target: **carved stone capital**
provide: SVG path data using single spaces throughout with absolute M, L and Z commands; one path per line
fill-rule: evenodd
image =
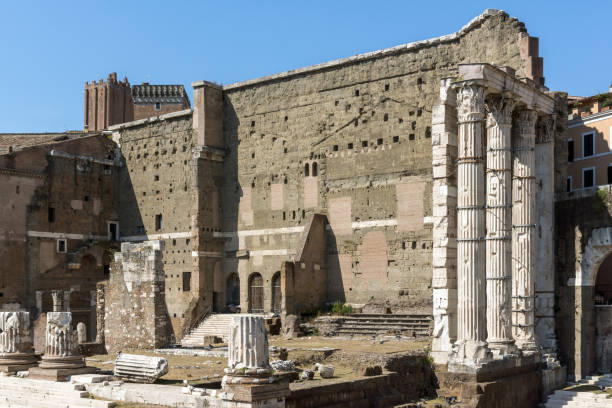
M 553 115 L 540 116 L 537 124 L 536 141 L 539 144 L 552 143 L 554 139 L 555 133 L 556 119 L 556 115 Z
M 519 135 L 535 135 L 535 127 L 537 119 L 537 113 L 535 110 L 527 109 L 521 109 L 516 112 L 514 116 L 515 124 L 515 128 Z
M 484 87 L 479 84 L 467 84 L 457 88 L 457 107 L 459 122 L 474 121 L 484 120 L 484 112 L 485 114 L 484 105 L 485 104 L 484 97 Z
M 485 107 L 487 114 L 487 127 L 502 126 L 510 126 L 512 123 L 512 114 L 516 105 L 516 101 L 509 97 L 497 94 L 487 96 L 485 103 Z

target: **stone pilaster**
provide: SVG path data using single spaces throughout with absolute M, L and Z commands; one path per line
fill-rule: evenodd
M 523 350 L 536 350 L 537 346 L 535 338 L 535 260 L 536 238 L 535 153 L 535 128 L 537 116 L 535 110 L 525 109 L 518 112 L 514 119 L 513 152 L 513 178 L 512 195 L 513 203 L 512 220 L 513 224 L 512 239 L 513 266 L 512 271 L 512 313 L 513 335 L 517 345 Z
M 493 95 L 487 98 L 487 142 L 486 199 L 487 203 L 486 220 L 487 235 L 486 240 L 486 259 L 487 339 L 490 348 L 501 355 L 512 353 L 515 349 L 512 334 L 511 314 L 512 268 L 511 262 L 512 250 L 512 222 L 511 218 L 512 196 L 512 159 L 511 142 L 512 114 L 515 104 L 512 99 L 501 95 Z
M 40 368 L 49 369 L 57 369 L 76 368 L 85 367 L 83 356 L 79 354 L 78 349 L 77 332 L 71 327 L 72 317 L 70 312 L 47 312 L 46 339 L 46 348 L 40 364 Z
M 491 355 L 486 343 L 486 294 L 485 271 L 485 190 L 483 155 L 484 89 L 481 83 L 471 81 L 458 84 L 457 101 L 459 135 L 458 140 L 457 254 L 457 281 L 458 291 L 457 324 L 457 339 L 449 363 L 449 370 L 459 370 L 463 367 L 477 368 L 491 359 Z
M 555 332 L 554 295 L 555 290 L 554 265 L 554 183 L 555 159 L 554 146 L 556 119 L 554 115 L 540 116 L 537 126 L 535 153 L 535 172 L 537 189 L 536 194 L 537 217 L 538 221 L 536 240 L 536 257 L 535 308 L 535 332 L 537 343 L 548 353 L 556 352 L 557 345 Z
M 5 371 L 16 371 L 23 367 L 28 368 L 35 360 L 30 325 L 29 312 L 19 311 L 11 311 L 9 312 L 0 312 L 0 372 Z
M 433 310 L 434 324 L 431 355 L 436 364 L 447 364 L 448 356 L 456 339 L 457 321 L 456 313 L 457 309 L 456 227 L 457 184 L 456 171 L 457 149 L 457 131 L 456 92 L 451 86 L 451 78 L 445 78 L 440 81 L 440 99 L 438 105 L 433 106 L 432 119 L 433 192 L 433 257 L 432 261 L 433 269 L 432 285 L 433 291 Z

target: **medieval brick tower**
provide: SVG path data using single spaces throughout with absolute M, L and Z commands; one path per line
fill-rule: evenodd
M 117 80 L 117 73 L 110 73 L 106 81 L 100 80 L 85 83 L 84 98 L 84 129 L 87 131 L 96 131 L 105 129 L 112 125 L 120 123 L 128 122 L 133 120 L 133 105 L 130 84 L 125 76 L 122 82 Z

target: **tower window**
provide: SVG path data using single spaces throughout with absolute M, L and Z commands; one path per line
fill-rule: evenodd
M 156 111 L 160 111 L 161 109 L 161 104 L 162 103 L 159 102 L 155 103 L 155 109 Z
M 162 214 L 159 214 L 155 215 L 155 229 L 158 231 L 162 229 Z

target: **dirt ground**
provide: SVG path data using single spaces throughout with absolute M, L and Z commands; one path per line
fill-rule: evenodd
M 311 369 L 314 363 L 321 362 L 334 365 L 335 369 L 335 374 L 333 379 L 326 380 L 317 375 L 311 384 L 316 385 L 322 384 L 328 381 L 353 379 L 360 377 L 352 370 L 356 365 L 367 360 L 378 355 L 382 357 L 397 353 L 416 352 L 423 350 L 429 346 L 429 340 L 392 340 L 380 342 L 369 339 L 344 339 L 314 336 L 298 338 L 287 340 L 278 336 L 269 337 L 269 345 L 288 349 L 288 359 L 293 360 L 298 369 Z M 227 365 L 227 359 L 222 357 L 212 357 L 190 356 L 167 354 L 157 354 L 150 350 L 127 350 L 123 352 L 138 354 L 163 357 L 167 359 L 169 364 L 169 373 L 158 380 L 158 384 L 175 385 L 180 386 L 185 379 L 192 385 L 205 384 L 212 382 L 219 382 L 224 374 L 223 370 Z M 87 358 L 87 365 L 94 366 L 107 371 L 113 371 L 116 354 L 91 356 Z M 143 407 L 127 405 L 121 407 L 130 408 L 145 408 Z M 271 355 L 270 360 L 275 361 L 279 356 Z M 217 344 L 217 348 L 225 344 Z M 335 350 L 325 351 L 326 348 Z

